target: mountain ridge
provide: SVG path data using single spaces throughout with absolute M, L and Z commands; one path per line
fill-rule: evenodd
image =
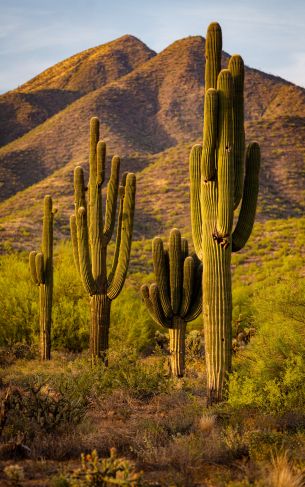
M 182 226 L 188 222 L 188 150 L 193 143 L 201 141 L 204 83 L 204 37 L 194 36 L 176 41 L 159 53 L 155 53 L 137 39 L 123 36 L 123 44 L 127 42 L 136 43 L 139 50 L 135 67 L 125 74 L 95 88 L 87 78 L 88 91 L 20 137 L 0 149 L 0 178 L 2 182 L 0 211 L 2 216 L 2 236 L 12 238 L 12 232 L 8 229 L 20 226 L 29 233 L 29 237 L 35 233 L 18 200 L 25 198 L 29 203 L 28 214 L 39 217 L 34 193 L 42 197 L 44 192 L 53 191 L 61 204 L 70 206 L 63 211 L 57 227 L 60 235 L 67 235 L 67 218 L 73 204 L 72 176 L 75 165 L 82 164 L 86 169 L 88 160 L 88 126 L 90 116 L 97 115 L 101 120 L 101 135 L 107 142 L 109 155 L 119 153 L 122 157 L 122 170 L 132 170 L 138 173 L 138 208 L 141 213 L 136 230 L 138 235 L 150 233 L 154 230 L 162 231 L 180 217 Z M 305 90 L 277 77 L 246 66 L 245 89 L 245 107 L 246 131 L 249 141 L 257 140 L 262 145 L 263 159 L 259 218 L 286 217 L 300 215 L 304 208 L 304 195 L 302 191 L 301 175 L 304 167 L 305 111 Z M 224 67 L 230 56 L 223 51 L 222 61 Z M 149 182 L 150 192 L 146 189 L 145 177 Z M 160 200 L 163 208 L 163 223 L 160 209 Z M 26 242 L 28 236 L 23 234 L 22 241 Z M 111 57 L 111 42 L 107 46 Z M 52 72 L 53 66 L 44 72 Z M 118 64 L 114 55 L 113 63 Z

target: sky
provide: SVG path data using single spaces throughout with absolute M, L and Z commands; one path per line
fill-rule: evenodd
M 64 59 L 85 49 L 108 42 L 125 34 L 131 34 L 139 38 L 152 49 L 159 52 L 173 42 L 184 37 L 196 35 L 205 35 L 208 24 L 213 21 L 218 21 L 222 27 L 224 50 L 232 54 L 237 53 L 242 55 L 247 65 L 284 78 L 305 88 L 305 0 L 123 0 L 0 0 L 0 93 L 16 88 L 43 70 Z

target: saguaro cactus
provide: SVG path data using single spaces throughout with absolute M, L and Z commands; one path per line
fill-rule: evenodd
M 132 173 L 124 173 L 119 186 L 119 178 L 120 160 L 118 156 L 113 156 L 111 164 L 111 173 L 107 189 L 106 207 L 103 215 L 102 206 L 102 186 L 105 179 L 106 147 L 105 142 L 99 140 L 99 118 L 93 117 L 90 122 L 90 142 L 88 204 L 85 197 L 86 190 L 83 169 L 79 166 L 75 168 L 74 177 L 75 201 L 75 214 L 71 216 L 70 224 L 75 264 L 80 274 L 85 290 L 90 294 L 91 314 L 90 347 L 92 359 L 102 358 L 106 362 L 106 352 L 108 347 L 111 301 L 118 296 L 124 284 L 129 262 L 132 238 L 136 184 L 136 176 Z M 107 248 L 114 230 L 118 195 L 119 197 L 119 208 L 115 250 L 110 273 L 107 277 Z
M 232 55 L 227 69 L 221 70 L 222 35 L 220 26 L 215 22 L 209 26 L 206 41 L 205 89 L 203 143 L 192 148 L 190 156 L 191 218 L 194 245 L 197 254 L 203 262 L 203 314 L 205 338 L 208 391 L 208 403 L 222 400 L 227 375 L 231 369 L 232 339 L 231 253 L 240 250 L 246 243 L 251 233 L 255 216 L 258 191 L 258 181 L 260 161 L 260 150 L 257 143 L 250 143 L 245 154 L 244 111 L 243 89 L 244 81 L 244 66 L 242 58 L 238 55 Z M 243 197 L 237 223 L 233 231 L 233 213 Z M 246 169 L 244 178 L 244 164 Z
M 29 256 L 29 263 L 32 280 L 35 284 L 39 286 L 40 302 L 40 354 L 42 360 L 50 360 L 51 356 L 51 334 L 52 312 L 53 278 L 53 221 L 54 213 L 52 207 L 52 200 L 51 196 L 45 196 L 44 201 L 44 211 L 42 237 L 42 247 L 41 252 L 32 251 Z
M 185 334 L 187 322 L 194 320 L 202 312 L 201 283 L 202 265 L 195 255 L 189 257 L 187 240 L 181 238 L 181 234 L 177 229 L 173 229 L 170 234 L 169 245 L 169 250 L 164 250 L 162 239 L 158 237 L 154 238 L 152 248 L 154 270 L 157 282 L 148 287 L 143 284 L 141 291 L 149 313 L 155 322 L 169 330 L 171 371 L 174 376 L 183 377 L 185 361 Z

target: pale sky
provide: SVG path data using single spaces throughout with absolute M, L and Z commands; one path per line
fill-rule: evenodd
M 305 0 L 145 0 L 14 0 L 0 0 L 0 93 L 17 87 L 53 64 L 81 51 L 115 39 L 125 34 L 131 34 L 139 38 L 151 48 L 159 52 L 176 40 L 192 35 L 205 35 L 208 24 L 212 21 L 217 21 L 222 25 L 224 50 L 230 53 L 241 53 L 247 65 L 284 78 L 305 88 Z

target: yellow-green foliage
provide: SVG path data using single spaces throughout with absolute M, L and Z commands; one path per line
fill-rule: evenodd
M 230 382 L 229 404 L 234 407 L 243 407 L 252 406 L 268 412 L 283 412 L 295 410 L 301 411 L 304 407 L 305 397 L 305 324 L 304 306 L 305 284 L 304 279 L 296 278 L 288 279 L 282 278 L 279 282 L 262 289 L 252 300 L 252 305 L 254 316 L 254 325 L 257 330 L 257 334 L 251 341 L 250 345 L 237 357 L 236 364 L 237 371 L 233 375 Z
M 113 486 L 138 487 L 142 485 L 141 481 L 142 473 L 137 471 L 134 464 L 128 460 L 123 458 L 119 458 L 115 449 L 113 447 L 110 452 L 110 458 L 99 458 L 97 451 L 95 450 L 90 454 L 82 454 L 81 459 L 81 468 L 74 470 L 72 474 L 63 475 L 54 483 L 55 487 L 102 487 Z
M 77 274 L 73 260 L 71 245 L 67 243 L 62 243 L 54 250 L 54 284 L 52 342 L 55 349 L 61 348 L 73 351 L 80 351 L 88 347 L 90 313 L 88 307 L 88 299 Z M 38 306 L 35 286 L 28 279 L 28 266 L 26 254 L 9 254 L 0 257 L 0 293 L 2 297 L 0 301 L 0 346 L 10 346 L 15 342 L 37 343 L 39 330 L 38 325 Z M 137 289 L 143 280 L 142 276 L 138 275 L 125 287 L 118 299 L 113 302 L 113 313 L 112 320 L 114 324 L 110 334 L 110 344 L 115 347 L 123 334 L 126 342 L 143 351 L 151 347 L 156 327 L 148 316 Z
M 16 254 L 1 255 L 0 265 L 0 346 L 8 345 L 10 346 L 14 343 L 22 341 L 29 343 L 33 340 L 33 336 L 38 333 L 38 310 L 37 297 L 34 285 L 29 281 L 28 256 L 24 254 L 23 258 Z

